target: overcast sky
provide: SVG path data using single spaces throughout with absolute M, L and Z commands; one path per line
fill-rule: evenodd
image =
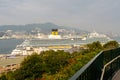
M 81 29 L 90 31 L 95 30 L 99 32 L 116 32 L 120 33 L 120 0 L 0 0 L 0 25 L 15 24 L 21 24 L 40 23 L 51 22 L 58 25 L 67 26 L 77 27 Z

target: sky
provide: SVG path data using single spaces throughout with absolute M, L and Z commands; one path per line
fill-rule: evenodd
M 78 28 L 84 30 L 91 31 L 95 30 L 99 32 L 107 32 L 120 33 L 120 0 L 0 0 L 0 25 L 8 25 L 13 24 L 17 25 L 22 24 L 41 23 L 51 22 L 58 25 L 65 26 L 69 26 Z

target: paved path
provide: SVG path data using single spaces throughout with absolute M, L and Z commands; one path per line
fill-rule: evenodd
M 120 69 L 114 76 L 112 80 L 120 80 Z

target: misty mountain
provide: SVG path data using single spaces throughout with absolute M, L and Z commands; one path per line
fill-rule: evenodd
M 83 30 L 82 30 L 72 27 L 68 27 L 56 25 L 52 23 L 47 23 L 41 24 L 35 23 L 37 24 L 33 24 L 19 25 L 1 25 L 0 28 L 0 32 L 4 32 L 8 30 L 11 30 L 15 32 L 20 31 L 18 32 L 23 31 L 30 32 L 34 30 L 35 31 L 36 30 L 37 31 L 38 30 L 43 33 L 50 33 L 51 31 L 51 29 L 62 29 L 71 30 L 75 30 L 75 31 L 80 33 L 84 32 L 88 32 Z

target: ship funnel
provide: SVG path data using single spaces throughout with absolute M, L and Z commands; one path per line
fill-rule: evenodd
M 52 30 L 51 34 L 54 35 L 58 35 L 58 29 L 52 29 Z

